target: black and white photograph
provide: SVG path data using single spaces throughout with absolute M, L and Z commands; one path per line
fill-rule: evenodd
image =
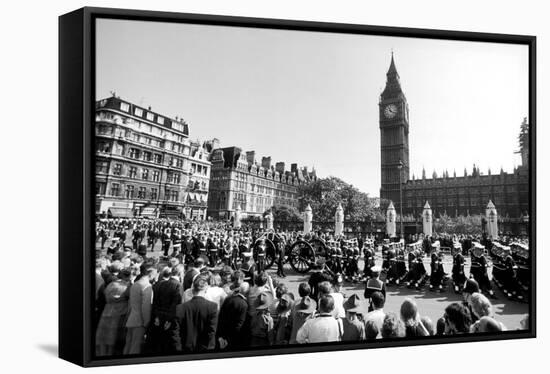
M 385 340 L 418 340 L 464 335 L 474 339 L 481 334 L 504 335 L 530 328 L 531 278 L 529 132 L 529 45 L 366 35 L 98 18 L 95 22 L 95 289 L 92 335 L 95 358 L 196 354 L 211 352 L 253 351 L 314 344 L 337 345 L 343 342 L 369 347 Z

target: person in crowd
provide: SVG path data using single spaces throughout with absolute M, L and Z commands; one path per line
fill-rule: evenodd
M 529 329 L 530 321 L 529 314 L 525 314 L 521 320 L 520 323 L 520 329 L 524 330 Z
M 274 325 L 274 345 L 285 345 L 289 343 L 292 329 L 292 321 L 291 314 L 294 301 L 293 295 L 287 291 L 282 293 L 282 295 L 277 295 L 277 299 L 274 316 L 273 315 Z
M 194 261 L 192 267 L 188 269 L 184 276 L 183 283 L 183 287 L 184 291 L 190 288 L 193 284 L 193 282 L 196 276 L 202 272 L 205 267 L 205 262 L 204 258 L 200 257 L 197 257 Z
M 455 302 L 448 305 L 445 309 L 445 313 L 443 317 L 445 322 L 445 335 L 453 335 L 460 334 L 469 333 L 472 322 L 471 321 L 471 317 L 469 309 L 464 305 L 460 303 Z
M 179 322 L 176 316 L 176 306 L 182 302 L 182 296 L 180 274 L 181 270 L 176 267 L 171 269 L 167 267 L 161 272 L 162 280 L 153 285 L 153 303 L 151 321 L 148 331 L 146 342 L 146 350 L 152 354 L 165 353 L 175 353 L 181 350 L 181 343 L 179 333 Z
M 98 324 L 96 332 L 96 354 L 99 356 L 107 356 L 122 353 L 125 335 L 125 324 L 128 311 L 128 305 L 130 286 L 130 277 L 131 273 L 130 269 L 121 269 L 117 275 L 117 279 L 110 282 L 104 291 L 106 304 Z
M 381 337 L 382 326 L 384 321 L 385 315 L 383 308 L 385 304 L 385 296 L 380 292 L 376 291 L 371 294 L 371 301 L 373 309 L 371 312 L 367 313 L 364 319 L 365 323 L 369 321 L 373 321 L 377 328 L 380 333 L 378 337 Z
M 428 333 L 429 336 L 435 335 L 435 330 L 433 321 L 427 316 L 422 316 L 421 318 L 421 322 L 422 324 L 425 328 Z
M 234 272 L 232 268 L 230 266 L 224 265 L 226 266 L 223 266 L 219 274 L 221 279 L 221 283 L 220 287 L 223 289 L 227 296 L 229 296 L 232 292 L 231 288 L 232 284 L 232 277 Z
M 332 312 L 334 308 L 334 301 L 331 295 L 321 296 L 319 300 L 319 314 L 317 317 L 306 320 L 302 327 L 298 330 L 296 338 L 297 343 L 301 344 L 310 343 L 330 342 L 339 341 L 341 336 L 340 327 L 337 320 L 333 317 Z
M 380 333 L 383 338 L 398 338 L 406 336 L 405 326 L 400 318 L 395 313 L 391 312 L 385 315 Z
M 409 337 L 427 336 L 428 332 L 424 325 L 422 324 L 421 320 L 416 303 L 410 298 L 406 298 L 403 302 L 400 309 L 400 315 L 403 322 L 405 326 L 406 332 L 406 336 Z
M 494 317 L 494 314 L 491 302 L 486 296 L 481 293 L 473 293 L 470 298 L 471 311 L 472 317 L 475 317 L 476 321 L 471 325 L 470 332 L 474 333 L 476 332 L 480 332 L 480 323 L 479 319 L 485 317 L 489 317 L 496 321 Z M 500 326 L 500 331 L 506 330 L 505 326 L 501 322 L 497 322 Z
M 317 308 L 317 304 L 315 300 L 310 297 L 311 289 L 308 283 L 300 283 L 298 290 L 299 295 L 301 299 L 294 306 L 291 313 L 292 322 L 292 326 L 290 338 L 290 343 L 295 345 L 296 341 L 296 337 L 298 330 L 302 327 L 306 320 L 312 317 L 315 312 Z
M 246 347 L 249 339 L 247 332 L 247 317 L 248 307 L 247 296 L 249 289 L 249 284 L 246 282 L 241 282 L 238 287 L 234 289 L 232 294 L 225 299 L 219 313 L 217 333 L 219 346 L 222 349 L 228 348 L 231 349 L 237 349 Z
M 200 275 L 195 278 L 192 285 L 193 295 L 192 299 L 178 306 L 176 314 L 179 324 L 179 331 L 181 339 L 181 350 L 186 353 L 197 352 L 202 352 L 212 350 L 216 347 L 216 333 L 218 313 L 217 306 L 214 302 L 210 301 L 205 298 L 208 285 L 208 280 L 206 275 Z
M 352 294 L 345 302 L 343 305 L 343 309 L 345 310 L 345 318 L 342 319 L 342 331 L 343 329 L 341 340 L 344 341 L 358 341 L 365 340 L 365 326 L 363 322 L 358 319 L 357 314 L 362 312 L 363 306 L 359 298 L 356 294 Z
M 374 320 L 368 320 L 365 324 L 365 340 L 369 341 L 374 340 L 376 340 L 380 334 L 380 330 Z
M 337 292 L 333 292 L 333 287 L 330 282 L 326 281 L 322 281 L 318 286 L 318 296 L 320 297 L 328 295 L 332 296 L 334 303 L 334 308 L 332 313 L 335 318 L 345 318 L 345 311 L 343 306 L 344 300 L 343 294 Z
M 221 286 L 220 288 L 221 282 L 221 278 L 219 274 L 215 274 L 209 271 L 206 274 L 209 288 L 207 288 L 205 298 L 210 301 L 214 302 L 217 306 L 218 312 L 223 302 L 227 296 L 227 294 Z
M 239 269 L 244 275 L 244 281 L 249 283 L 250 287 L 252 287 L 255 285 L 256 277 L 256 265 L 253 259 L 251 250 L 242 252 L 243 261 L 241 265 L 240 264 Z
M 503 331 L 501 323 L 497 321 L 493 318 L 486 316 L 482 316 L 480 320 L 476 322 L 477 326 L 476 327 L 476 331 L 471 331 L 473 332 L 484 333 L 497 333 Z
M 369 312 L 375 309 L 374 308 L 371 298 L 374 292 L 379 292 L 385 297 L 386 294 L 384 282 L 380 280 L 380 276 L 381 268 L 378 266 L 374 266 L 371 270 L 371 277 L 367 281 L 365 287 L 364 295 L 365 299 L 369 301 L 369 305 L 368 310 Z
M 266 292 L 261 292 L 254 301 L 256 304 L 250 320 L 250 347 L 256 347 L 269 346 L 273 344 L 274 340 L 274 323 L 269 309 L 273 299 L 270 294 Z
M 319 285 L 323 282 L 328 281 L 328 282 L 332 281 L 332 276 L 326 271 L 325 260 L 320 257 L 312 267 L 312 273 L 309 279 L 308 284 L 310 285 L 311 291 L 310 297 L 317 301 L 319 298 Z
M 437 320 L 436 328 L 436 332 L 435 335 L 439 336 L 443 336 L 445 333 L 446 326 L 445 321 L 446 320 L 442 317 Z
M 149 325 L 151 315 L 153 291 L 152 284 L 157 276 L 157 268 L 153 262 L 144 262 L 140 268 L 140 278 L 131 286 L 129 296 L 129 312 L 126 324 L 127 334 L 123 354 L 138 354 L 142 353 L 146 330 Z
M 478 285 L 477 281 L 472 278 L 471 278 L 466 281 L 462 292 L 463 300 L 463 304 L 467 307 L 470 312 L 472 318 L 472 322 L 474 322 L 478 319 L 476 318 L 472 311 L 471 299 L 471 296 L 475 293 L 479 293 L 480 291 L 479 285 Z
M 249 307 L 249 315 L 251 319 L 255 314 L 257 302 L 257 298 L 263 293 L 265 293 L 269 299 L 267 302 L 268 304 L 268 309 L 272 305 L 275 298 L 275 290 L 273 286 L 273 282 L 271 277 L 265 272 L 261 272 L 255 279 L 256 283 L 255 286 L 250 289 L 247 299 Z

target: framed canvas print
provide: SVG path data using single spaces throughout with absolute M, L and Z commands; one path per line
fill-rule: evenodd
M 59 234 L 59 357 L 83 366 L 94 366 L 465 342 L 536 337 L 535 164 L 535 36 L 526 36 L 97 8 L 82 8 L 59 18 L 60 211 Z

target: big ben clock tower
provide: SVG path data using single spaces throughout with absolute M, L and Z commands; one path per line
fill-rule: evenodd
M 409 146 L 408 142 L 409 128 L 409 111 L 407 101 L 401 88 L 399 75 L 396 68 L 392 51 L 390 67 L 386 75 L 387 79 L 385 88 L 380 96 L 379 105 L 379 122 L 381 137 L 381 181 L 380 198 L 393 201 L 395 207 L 399 212 L 400 196 L 400 183 L 405 184 L 409 178 Z M 386 205 L 381 207 L 385 209 Z

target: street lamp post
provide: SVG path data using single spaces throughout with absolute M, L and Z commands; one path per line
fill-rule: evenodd
M 402 240 L 404 238 L 403 225 L 403 218 L 402 201 L 403 203 L 402 196 L 402 174 L 401 169 L 402 171 L 403 165 L 402 160 L 399 160 L 398 168 L 399 172 L 399 183 L 400 201 L 399 205 L 400 209 L 400 236 Z

